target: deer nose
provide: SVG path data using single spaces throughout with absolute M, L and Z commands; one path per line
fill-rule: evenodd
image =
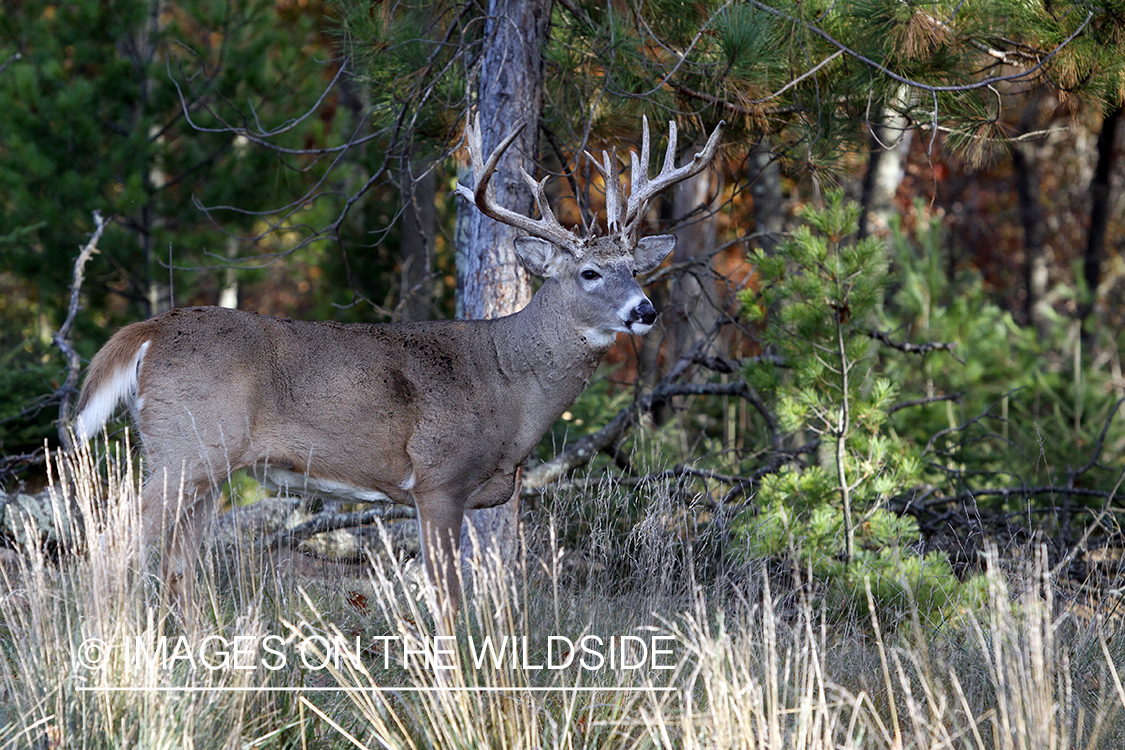
M 646 299 L 631 310 L 630 316 L 633 321 L 639 321 L 646 325 L 650 326 L 656 321 L 657 313 L 650 301 Z

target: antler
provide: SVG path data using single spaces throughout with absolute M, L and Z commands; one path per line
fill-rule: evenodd
M 479 118 L 478 114 L 474 122 L 469 123 L 466 132 L 466 144 L 469 151 L 476 188 L 472 190 L 459 183 L 456 187 L 456 193 L 473 202 L 483 214 L 506 225 L 521 229 L 529 234 L 551 242 L 579 256 L 582 246 L 577 236 L 559 223 L 549 205 L 544 189 L 547 179 L 537 182 L 521 167 L 521 174 L 531 188 L 541 218 L 537 221 L 499 205 L 490 182 L 501 157 L 523 130 L 527 123 L 516 126 L 494 150 L 486 162 L 482 160 L 483 150 Z
M 602 152 L 604 163 L 600 163 L 587 152 L 587 156 L 605 181 L 608 225 L 611 232 L 618 231 L 627 243 L 635 242 L 641 221 L 651 200 L 664 190 L 701 172 L 714 157 L 726 121 L 720 121 L 711 135 L 702 151 L 695 154 L 689 163 L 677 169 L 674 164 L 676 155 L 677 129 L 675 121 L 669 122 L 669 141 L 661 173 L 653 180 L 648 180 L 648 169 L 650 157 L 650 139 L 647 118 L 643 116 L 642 146 L 640 158 L 631 150 L 631 183 L 629 200 L 623 205 L 622 189 L 616 167 L 616 155 Z

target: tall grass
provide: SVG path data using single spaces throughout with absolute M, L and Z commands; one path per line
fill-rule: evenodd
M 369 575 L 352 577 L 292 571 L 255 556 L 214 550 L 200 574 L 207 615 L 199 631 L 184 639 L 139 551 L 130 548 L 138 485 L 129 461 L 110 460 L 99 468 L 90 454 L 79 454 L 66 465 L 75 488 L 71 502 L 59 502 L 58 522 L 72 518 L 67 549 L 28 544 L 0 594 L 0 747 L 73 748 L 133 747 L 438 748 L 500 747 L 599 748 L 1113 748 L 1125 745 L 1125 691 L 1120 680 L 1121 646 L 1103 624 L 1080 622 L 1055 600 L 1055 585 L 1041 557 L 1014 566 L 989 553 L 986 603 L 935 627 L 908 612 L 896 623 L 839 619 L 798 593 L 782 591 L 761 565 L 695 580 L 690 512 L 660 486 L 640 488 L 627 498 L 642 508 L 632 528 L 621 528 L 622 490 L 606 483 L 553 504 L 554 516 L 529 524 L 524 555 L 509 568 L 488 553 L 473 558 L 454 643 L 435 640 L 426 586 L 418 584 L 417 565 L 403 564 L 389 552 L 373 560 Z M 199 656 L 206 640 L 240 645 L 250 657 L 210 669 Z M 564 529 L 582 525 L 583 555 L 563 549 Z M 95 661 L 90 643 L 106 646 Z M 162 642 L 171 658 L 157 658 Z M 609 667 L 610 638 L 616 663 Z

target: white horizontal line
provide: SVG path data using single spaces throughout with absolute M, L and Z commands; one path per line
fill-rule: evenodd
M 120 687 L 76 686 L 79 692 L 234 692 L 341 692 L 345 693 L 386 692 L 434 692 L 439 691 L 462 692 L 671 692 L 678 689 L 673 687 L 533 687 L 471 686 L 441 687 L 397 686 L 341 687 L 247 686 L 182 686 Z

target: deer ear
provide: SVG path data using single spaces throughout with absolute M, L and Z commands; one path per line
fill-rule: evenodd
M 558 274 L 561 255 L 559 250 L 554 244 L 539 238 L 528 236 L 521 236 L 516 238 L 515 243 L 517 254 L 524 266 L 533 274 L 546 278 L 554 277 Z
M 633 255 L 638 273 L 647 273 L 658 267 L 674 248 L 677 240 L 676 235 L 659 235 L 640 238 Z

